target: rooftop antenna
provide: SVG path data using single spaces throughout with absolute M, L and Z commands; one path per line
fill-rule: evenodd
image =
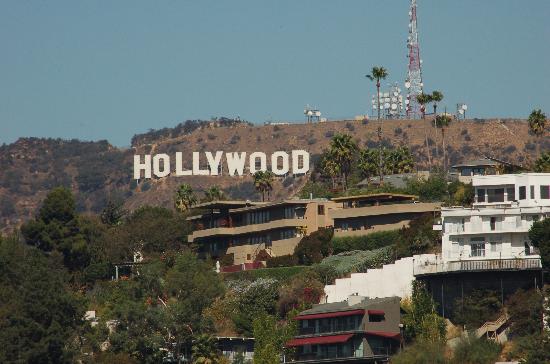
M 411 0 L 411 3 L 409 13 L 409 33 L 407 41 L 408 53 L 408 71 L 405 86 L 408 89 L 406 101 L 406 114 L 408 118 L 421 118 L 421 106 L 417 100 L 417 96 L 423 93 L 423 89 L 422 74 L 421 70 L 422 60 L 420 59 L 419 42 L 417 23 L 417 7 L 416 0 Z

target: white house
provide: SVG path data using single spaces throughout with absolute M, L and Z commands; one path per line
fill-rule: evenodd
M 539 258 L 534 254 L 528 238 L 528 232 L 534 222 L 550 216 L 550 173 L 525 173 L 519 174 L 480 176 L 473 176 L 472 183 L 475 190 L 475 201 L 472 207 L 442 208 L 441 212 L 442 224 L 442 260 L 445 262 L 461 260 Z

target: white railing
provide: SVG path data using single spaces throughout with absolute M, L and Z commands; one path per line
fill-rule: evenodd
M 418 275 L 435 274 L 439 273 L 467 271 L 479 271 L 502 270 L 514 270 L 537 269 L 541 269 L 541 260 L 538 258 L 518 258 L 514 259 L 494 259 L 472 260 L 468 260 L 445 262 L 439 260 L 434 262 L 427 262 L 423 264 L 413 263 L 413 275 Z

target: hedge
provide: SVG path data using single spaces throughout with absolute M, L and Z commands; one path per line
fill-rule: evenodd
M 392 246 L 389 246 L 369 251 L 360 250 L 344 252 L 324 258 L 320 265 L 323 266 L 329 266 L 333 268 L 339 277 L 343 277 L 351 273 L 365 272 L 369 269 L 382 267 L 385 264 L 393 263 L 395 261 L 393 248 Z
M 267 268 L 236 272 L 234 273 L 228 273 L 223 275 L 225 279 L 232 280 L 255 280 L 261 278 L 272 278 L 282 282 L 287 280 L 309 268 L 308 266 L 294 266 L 288 267 Z
M 333 237 L 332 242 L 333 254 L 337 254 L 348 251 L 361 250 L 372 250 L 398 243 L 397 242 L 400 238 L 400 230 L 391 230 L 389 231 L 385 231 L 375 232 L 367 235 L 346 237 Z

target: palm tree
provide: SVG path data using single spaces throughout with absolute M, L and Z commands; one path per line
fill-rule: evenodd
M 223 192 L 219 186 L 215 185 L 212 186 L 204 191 L 206 201 L 216 201 L 224 199 L 224 195 Z
M 181 184 L 176 192 L 174 199 L 175 207 L 178 211 L 183 212 L 189 209 L 189 208 L 197 203 L 197 199 L 193 191 L 192 187 L 188 184 Z
M 546 125 L 546 115 L 539 109 L 532 111 L 528 119 L 529 127 L 530 132 L 539 137 L 543 135 L 545 131 Z
M 262 201 L 265 201 L 265 197 L 266 191 L 268 195 L 268 199 L 270 198 L 270 194 L 273 188 L 273 173 L 270 171 L 256 171 L 253 176 L 255 189 L 262 194 Z
M 378 172 L 379 160 L 378 150 L 370 149 L 362 149 L 359 154 L 359 158 L 357 166 L 362 176 L 367 179 L 367 183 L 369 183 L 370 178 Z
M 445 128 L 449 126 L 452 121 L 451 117 L 445 114 L 443 115 L 437 115 L 434 121 L 436 128 L 441 128 L 442 138 L 442 143 L 444 164 L 443 166 L 445 173 L 447 169 L 446 149 L 445 140 Z
M 437 103 L 442 101 L 444 97 L 444 95 L 439 91 L 433 91 L 431 95 L 431 100 L 433 103 L 434 116 L 435 115 L 437 115 Z
M 357 145 L 352 139 L 351 135 L 341 134 L 336 134 L 332 139 L 330 144 L 329 157 L 332 157 L 339 166 L 342 178 L 343 184 L 343 190 L 347 190 L 347 180 L 349 173 L 351 169 L 351 165 L 356 153 L 357 149 Z
M 387 71 L 384 67 L 380 66 L 379 67 L 375 66 L 372 70 L 370 74 L 366 75 L 367 78 L 372 81 L 376 80 L 377 94 L 377 98 L 378 104 L 377 102 L 378 110 L 378 119 L 380 119 L 380 80 L 384 79 L 388 76 L 388 72 Z
M 416 96 L 417 101 L 421 106 L 422 118 L 425 119 L 425 117 L 426 105 L 433 101 L 432 99 L 432 95 L 423 93 L 421 94 Z
M 332 188 L 336 190 L 336 178 L 341 174 L 341 170 L 340 166 L 335 159 L 331 156 L 329 152 L 325 152 L 325 154 L 321 162 L 321 172 L 325 175 L 331 178 L 332 184 Z
M 371 74 L 366 75 L 367 78 L 372 81 L 376 80 L 377 94 L 377 108 L 378 120 L 380 120 L 380 80 L 384 79 L 388 76 L 388 72 L 384 67 L 380 66 L 376 66 L 372 68 Z M 382 158 L 382 126 L 380 122 L 377 129 L 379 144 L 379 170 L 380 184 L 383 185 L 383 174 L 382 167 L 383 163 Z

